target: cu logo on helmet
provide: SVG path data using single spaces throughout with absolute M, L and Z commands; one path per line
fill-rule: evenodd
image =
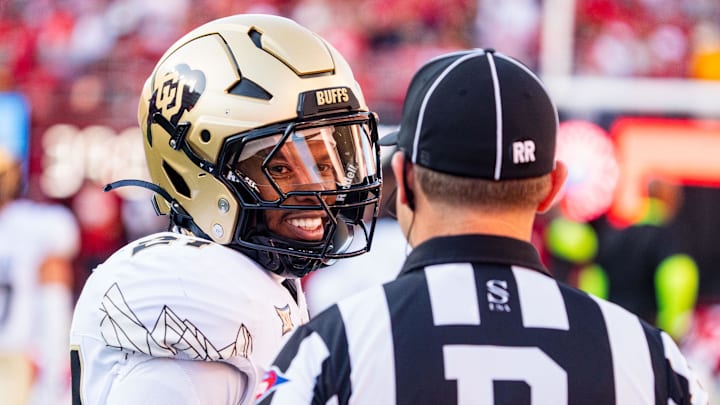
M 185 111 L 190 111 L 195 105 L 203 92 L 205 88 L 205 76 L 203 72 L 198 70 L 191 70 L 187 64 L 182 64 L 177 66 L 172 70 L 167 72 L 156 81 L 156 86 L 151 103 L 151 117 L 154 112 L 159 112 L 171 122 L 176 125 L 180 118 Z

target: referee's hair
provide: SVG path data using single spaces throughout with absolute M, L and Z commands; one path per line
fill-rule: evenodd
M 551 175 L 547 174 L 537 177 L 499 181 L 458 176 L 432 170 L 415 164 L 414 170 L 417 181 L 429 201 L 454 206 L 470 206 L 519 208 L 536 207 L 547 195 L 551 186 Z

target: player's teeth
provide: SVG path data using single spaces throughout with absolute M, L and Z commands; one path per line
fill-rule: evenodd
M 299 228 L 308 229 L 315 229 L 321 226 L 322 222 L 321 218 L 317 217 L 315 218 L 304 218 L 292 219 L 287 221 L 292 225 Z

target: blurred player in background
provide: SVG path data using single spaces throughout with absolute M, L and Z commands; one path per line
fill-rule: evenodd
M 138 114 L 152 183 L 129 179 L 108 186 L 137 185 L 153 189 L 155 209 L 170 216 L 171 232 L 157 233 L 130 243 L 97 267 L 86 282 L 76 307 L 71 334 L 73 404 L 232 404 L 252 402 L 257 378 L 276 352 L 284 335 L 309 319 L 299 279 L 324 264 L 367 251 L 378 209 L 380 181 L 376 123 L 346 61 L 328 42 L 289 19 L 268 15 L 238 15 L 209 22 L 178 40 L 159 61 L 142 91 Z
M 658 179 L 650 182 L 644 215 L 639 221 L 623 228 L 615 228 L 610 224 L 602 223 L 598 253 L 596 261 L 607 277 L 608 292 L 607 299 L 627 309 L 646 321 L 664 330 L 679 342 L 689 330 L 698 294 L 699 270 L 693 258 L 683 251 L 676 231 L 670 226 L 682 204 L 683 192 L 681 185 Z
M 63 206 L 40 203 L 21 198 L 23 173 L 21 160 L 4 148 L 0 148 L 0 383 L 1 403 L 13 405 L 61 403 L 69 400 L 70 386 L 67 356 L 68 334 L 73 304 L 72 287 L 72 261 L 79 249 L 79 228 L 71 212 Z

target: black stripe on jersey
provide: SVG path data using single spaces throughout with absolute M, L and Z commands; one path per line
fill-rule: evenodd
M 350 379 L 350 358 L 345 330 L 341 315 L 338 306 L 334 305 L 314 318 L 318 320 L 314 324 L 315 330 L 309 328 L 309 325 L 300 326 L 286 342 L 282 350 L 275 360 L 274 365 L 283 372 L 287 371 L 294 357 L 305 338 L 315 332 L 320 336 L 331 352 L 328 358 L 323 361 L 321 375 L 316 383 L 314 390 L 314 403 L 321 399 L 323 403 L 327 399 L 337 395 L 339 405 L 347 404 L 349 400 L 352 390 Z M 262 403 L 270 403 L 275 393 L 271 393 Z
M 459 328 L 461 333 L 469 333 L 467 326 L 434 327 L 432 323 L 432 311 L 424 271 L 413 271 L 384 286 L 391 318 L 396 372 L 396 405 L 457 403 L 457 389 L 455 381 L 446 381 L 442 373 L 443 367 L 442 350 L 437 348 L 439 342 L 446 341 L 451 330 Z
M 348 351 L 348 344 L 343 319 L 336 304 L 317 316 L 316 331 L 331 350 L 330 354 L 323 364 L 321 377 L 316 383 L 314 398 L 331 398 L 337 394 L 338 404 L 343 405 L 348 403 L 352 390 L 350 376 L 351 368 L 350 361 L 351 357 Z
M 392 284 L 384 285 L 391 315 L 395 354 L 397 404 L 412 404 L 457 403 L 457 381 L 444 379 L 443 345 L 467 345 L 513 347 L 537 347 L 567 372 L 569 404 L 614 404 L 614 384 L 612 359 L 603 316 L 597 304 L 583 293 L 568 289 L 561 289 L 570 328 L 566 330 L 524 327 L 517 284 L 509 265 L 479 265 L 474 268 L 475 280 L 481 325 L 433 325 L 432 309 L 425 272 L 420 269 L 406 273 Z M 486 284 L 489 280 L 505 280 L 509 292 L 508 311 L 490 306 Z M 527 390 L 522 388 L 523 382 L 506 383 L 498 381 L 493 384 L 496 399 L 506 399 L 514 403 L 523 403 L 523 398 L 527 398 Z M 468 367 L 492 369 L 494 364 L 473 364 Z
M 664 398 L 670 398 L 677 404 L 691 404 L 693 399 L 689 397 L 690 393 L 690 384 L 686 377 L 674 371 L 670 362 L 665 356 L 665 349 L 661 335 L 661 331 L 643 322 L 644 332 L 651 352 L 653 367 L 655 378 L 656 404 L 666 405 L 661 399 Z
M 663 401 L 664 398 L 673 398 L 677 404 L 682 403 L 678 401 L 676 397 L 669 396 L 668 389 L 671 385 L 670 376 L 668 371 L 671 369 L 665 358 L 661 336 L 658 330 L 645 323 L 642 323 L 644 333 L 649 349 L 655 381 L 655 405 L 667 405 L 667 401 Z
M 615 404 L 615 396 L 614 367 L 605 319 L 597 303 L 585 293 L 565 286 L 558 282 L 566 308 L 570 329 L 554 340 L 549 334 L 543 341 L 542 348 L 562 366 L 568 373 L 569 404 Z M 590 386 L 586 385 L 588 381 L 593 382 Z
M 72 405 L 82 405 L 80 390 L 81 382 L 81 363 L 78 349 L 74 349 L 70 351 L 71 379 L 72 401 Z

